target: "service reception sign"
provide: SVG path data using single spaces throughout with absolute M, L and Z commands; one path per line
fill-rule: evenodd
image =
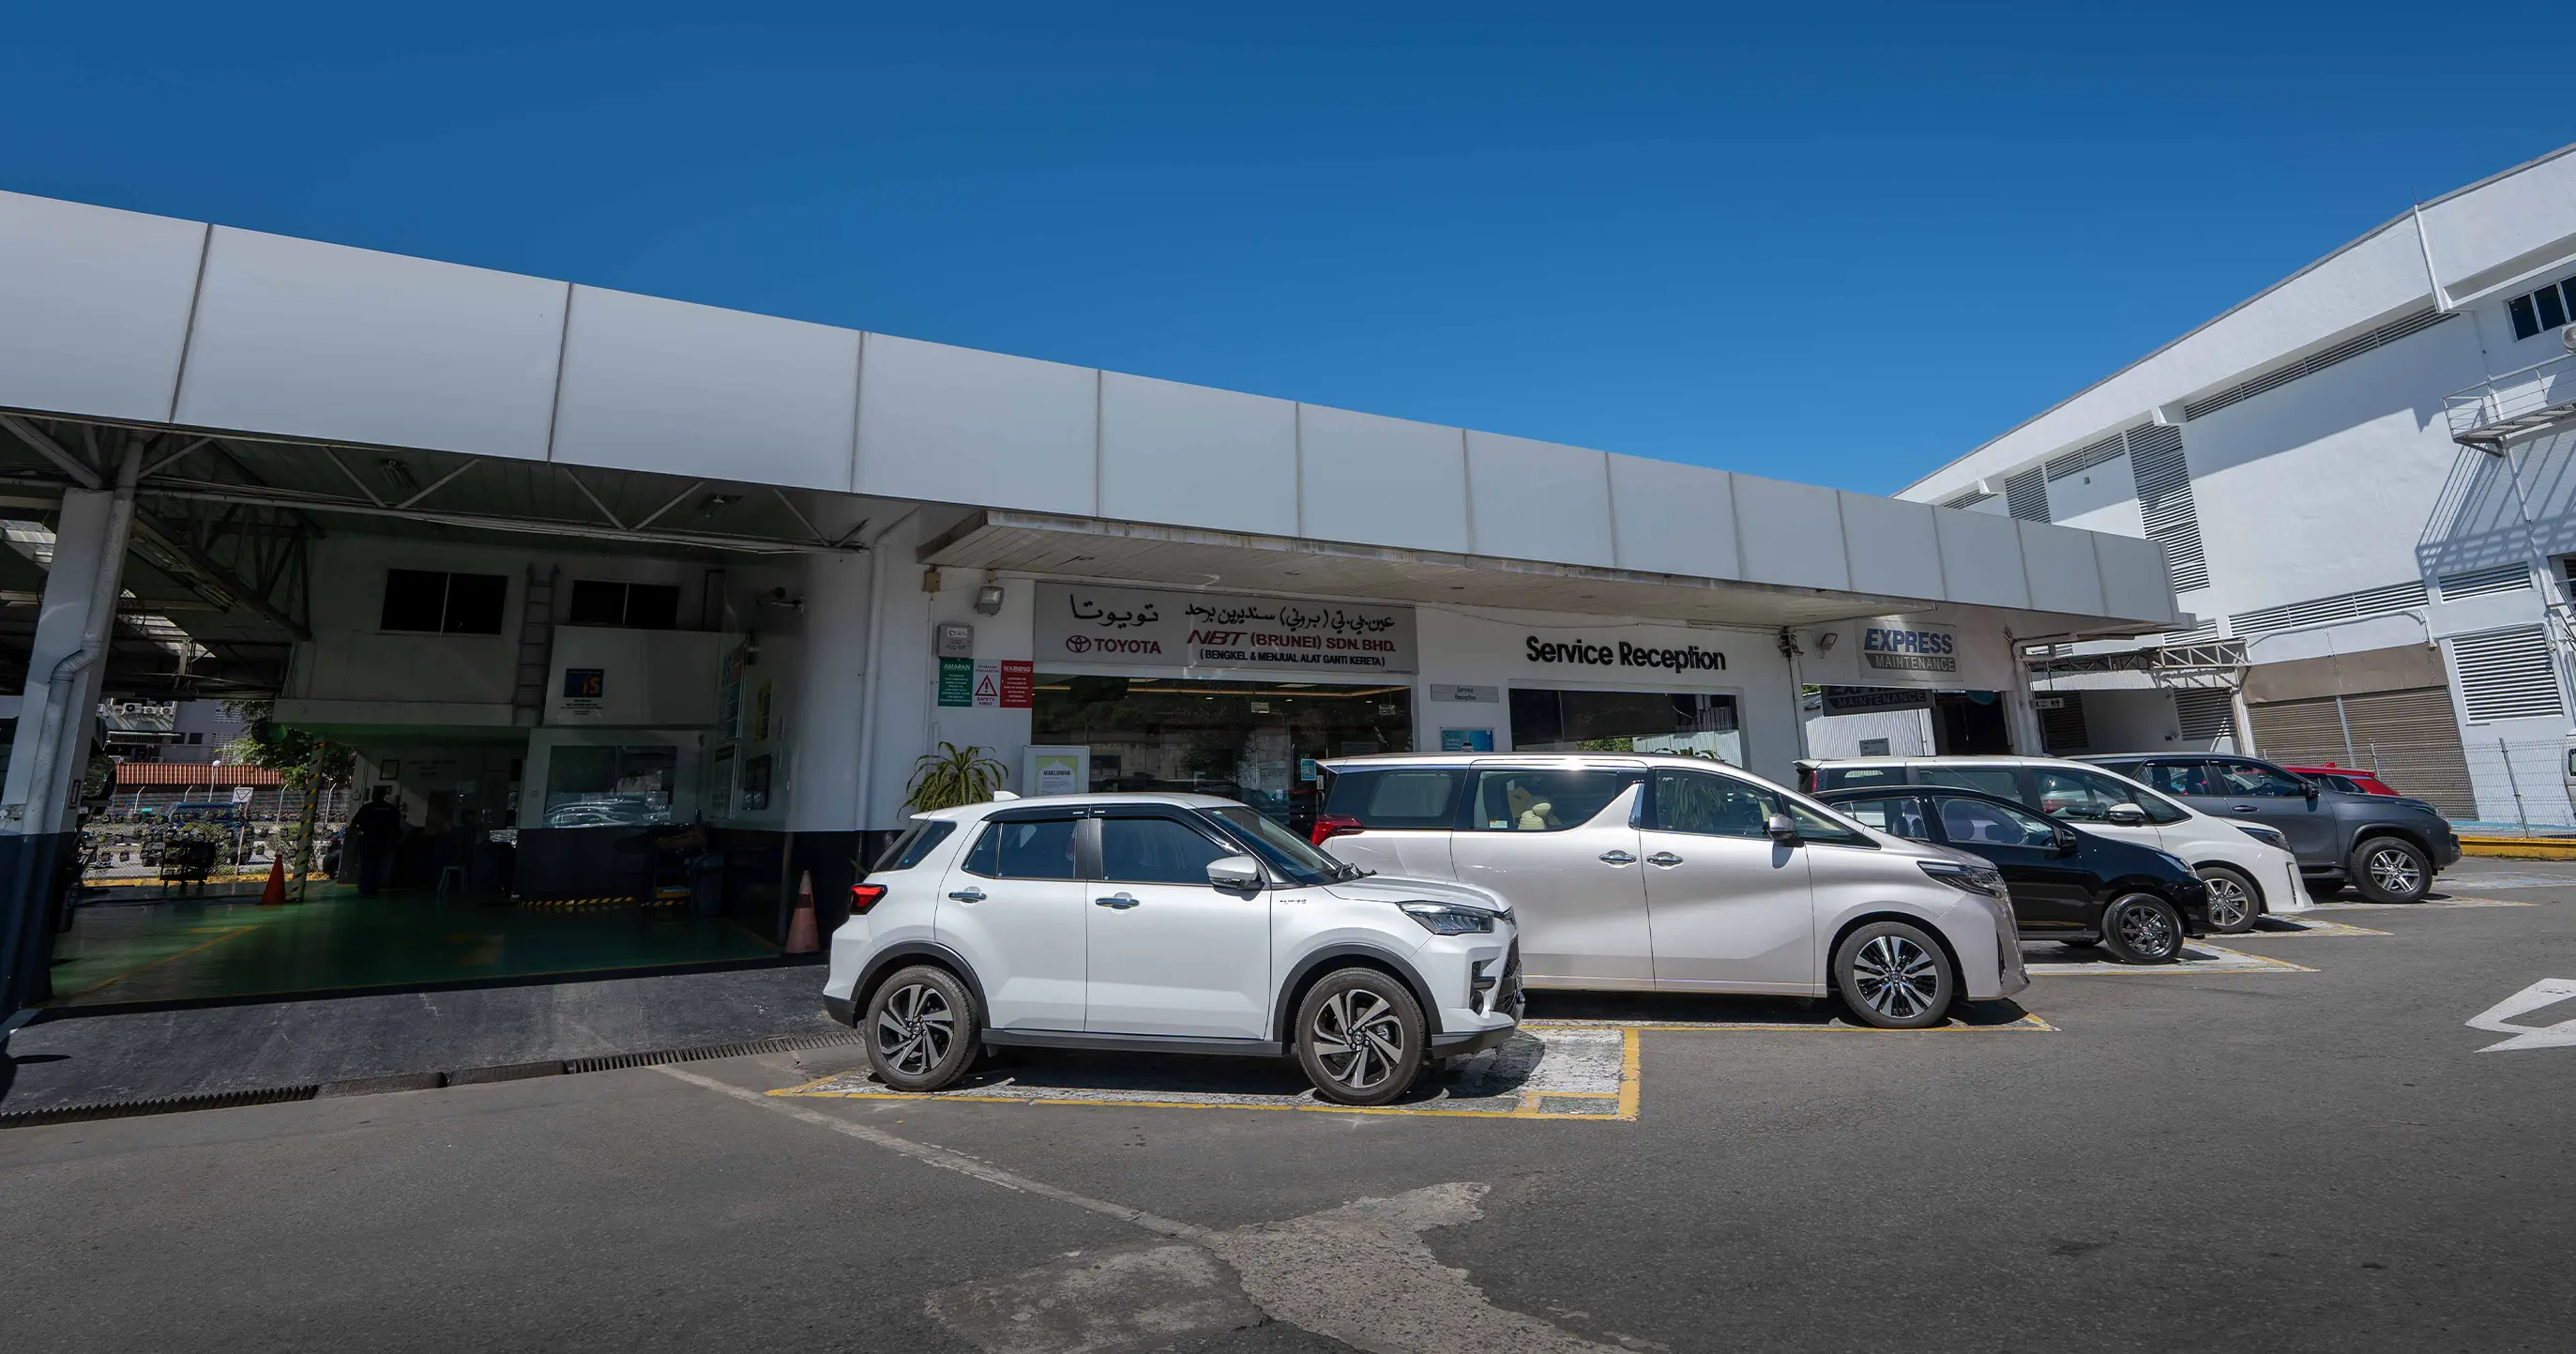
M 1412 674 L 1419 667 L 1414 615 L 1410 607 L 1304 601 L 1235 595 L 1046 583 L 1036 593 L 1035 650 L 1040 668 L 1052 660 L 1152 667 L 1213 667 L 1295 672 Z

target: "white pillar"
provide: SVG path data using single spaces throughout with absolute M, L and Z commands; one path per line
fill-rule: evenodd
M 804 575 L 802 664 L 796 685 L 798 709 L 794 724 L 794 790 L 786 826 L 793 832 L 851 831 L 862 826 L 858 821 L 864 675 L 866 671 L 872 573 L 870 557 L 855 552 L 809 555 Z
M 0 788 L 0 832 L 34 836 L 70 830 L 103 679 L 133 509 L 133 487 L 140 460 L 140 443 L 130 443 L 116 490 L 66 490 L 60 511 L 54 551 L 41 602 L 5 786 Z

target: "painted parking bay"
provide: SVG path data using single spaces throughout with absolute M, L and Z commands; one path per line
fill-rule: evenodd
M 2053 1026 L 2008 1004 L 1926 1031 L 1877 1031 L 1847 1023 L 1818 1006 L 1780 1019 L 1566 1019 L 1526 1022 L 1506 1045 L 1468 1058 L 1424 1080 L 1405 1100 L 1383 1107 L 1345 1107 L 1320 1100 L 1292 1064 L 1236 1060 L 1144 1058 L 1097 1054 L 1052 1054 L 975 1075 L 949 1090 L 925 1094 L 892 1091 L 861 1067 L 768 1094 L 855 1099 L 936 1100 L 1026 1105 L 1152 1107 L 1619 1122 L 1637 1119 L 1641 1106 L 1640 1043 L 1647 1033 L 1787 1032 L 1869 1034 L 1898 1038 L 1974 1032 L 2049 1032 Z

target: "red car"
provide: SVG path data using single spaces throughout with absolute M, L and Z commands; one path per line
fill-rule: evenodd
M 2302 777 L 2317 780 L 2327 788 L 2346 792 L 2398 797 L 2398 793 L 2370 771 L 2343 768 L 2329 762 L 2320 766 L 2286 765 L 2282 768 Z

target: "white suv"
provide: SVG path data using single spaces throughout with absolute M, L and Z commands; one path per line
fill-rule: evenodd
M 1114 794 L 998 802 L 921 814 L 853 890 L 850 920 L 833 934 L 824 1004 L 836 1021 L 866 1030 L 871 1068 L 889 1087 L 922 1092 L 953 1084 L 989 1045 L 1282 1056 L 1292 1051 L 1322 1096 L 1346 1104 L 1381 1105 L 1405 1093 L 1427 1063 L 1497 1046 L 1511 1035 L 1522 1009 L 1514 916 L 1498 897 L 1451 883 L 1366 877 L 1241 803 L 1189 794 Z
M 1800 788 L 1815 792 L 1881 785 L 1947 785 L 1988 792 L 2030 806 L 2082 830 L 2154 847 L 2183 859 L 2208 886 L 2209 927 L 2214 932 L 2231 935 L 2252 929 L 2260 915 L 2304 912 L 2314 906 L 2286 837 L 2271 827 L 2212 817 L 2105 767 L 2059 758 L 1989 755 L 1960 755 L 1910 758 L 1881 757 L 1799 762 Z
M 2028 985 L 2005 883 L 1992 864 L 1963 852 L 1883 834 L 1723 763 L 1673 755 L 1530 754 L 1386 756 L 1332 760 L 1314 836 L 1337 857 L 1394 874 L 1460 880 L 1503 896 L 1520 920 L 1530 987 L 1822 995 L 1837 991 L 1858 1019 L 1878 1027 L 1919 1028 L 1945 1020 L 1954 1001 L 2005 998 Z

